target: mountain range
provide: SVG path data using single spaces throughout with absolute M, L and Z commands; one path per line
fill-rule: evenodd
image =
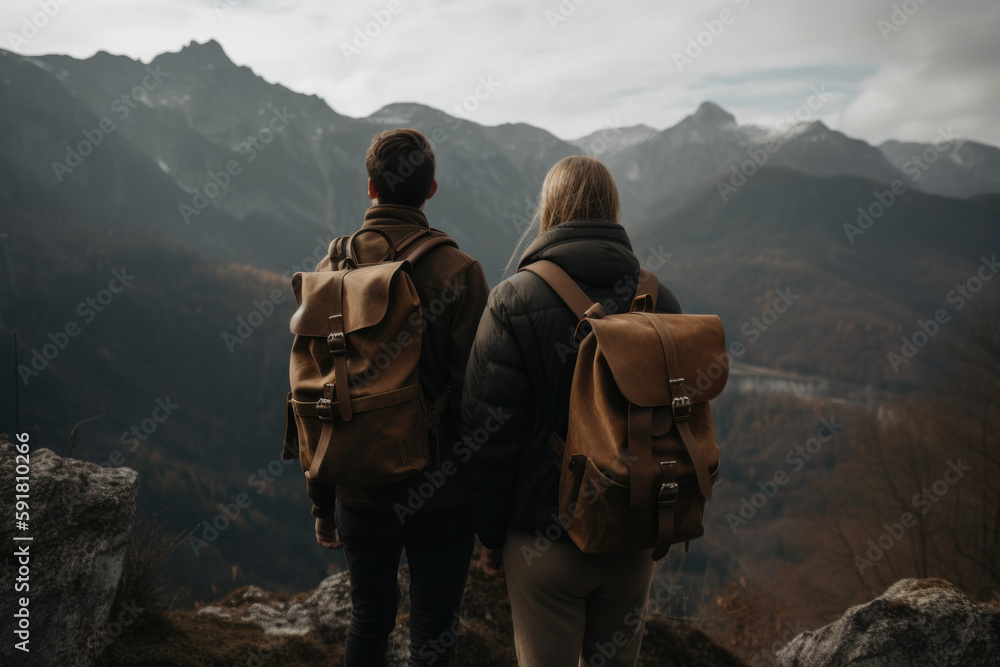
M 0 50 L 0 339 L 9 351 L 18 333 L 19 365 L 6 356 L 0 370 L 19 383 L 19 414 L 15 415 L 13 383 L 0 387 L 5 420 L 32 432 L 35 443 L 101 463 L 117 458 L 142 471 L 144 511 L 164 513 L 176 528 L 199 536 L 240 492 L 255 499 L 240 519 L 201 549 L 182 547 L 176 569 L 195 591 L 204 591 L 236 566 L 249 581 L 280 590 L 311 588 L 329 565 L 327 555 L 309 547 L 312 538 L 301 475 L 279 462 L 293 302 L 288 277 L 315 265 L 332 238 L 356 229 L 367 207 L 364 153 L 375 131 L 404 125 L 421 129 L 435 142 L 440 192 L 425 208 L 429 218 L 481 262 L 495 285 L 532 216 L 544 173 L 561 157 L 587 152 L 606 162 L 622 191 L 624 218 L 638 256 L 673 289 L 687 312 L 717 312 L 742 351 L 734 361 L 900 394 L 921 391 L 948 374 L 945 335 L 896 368 L 887 357 L 941 308 L 958 320 L 995 297 L 995 282 L 975 291 L 962 313 L 948 297 L 1000 249 L 1000 150 L 947 134 L 939 144 L 865 143 L 811 120 L 776 130 L 743 125 L 710 101 L 670 129 L 608 126 L 572 142 L 527 124 L 484 125 L 415 103 L 392 104 L 363 119 L 341 115 L 322 100 L 267 81 L 229 59 L 219 44 L 211 40 L 143 62 L 102 52 L 84 60 L 58 55 L 28 57 Z M 151 419 L 159 401 L 179 406 L 162 422 Z M 65 440 L 75 424 L 101 414 L 80 427 L 72 443 Z M 772 305 L 783 297 L 787 314 L 776 315 Z

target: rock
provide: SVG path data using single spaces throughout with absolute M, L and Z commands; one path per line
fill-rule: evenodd
M 4 591 L 14 591 L 14 578 L 20 565 L 13 555 L 16 546 L 29 545 L 29 592 L 17 594 L 29 597 L 30 664 L 65 664 L 73 662 L 97 631 L 114 625 L 119 619 L 130 623 L 139 609 L 111 609 L 122 578 L 128 543 L 135 521 L 138 474 L 130 468 L 104 468 L 83 461 L 64 459 L 47 449 L 35 449 L 29 453 L 28 531 L 15 530 L 13 511 L 5 511 L 0 518 L 0 534 L 4 536 L 6 562 L 0 585 Z M 0 444 L 0 492 L 5 508 L 15 495 L 15 446 L 4 439 Z M 2 627 L 5 640 L 0 651 L 5 660 L 12 658 L 22 660 L 27 656 L 14 648 L 13 595 L 5 592 Z M 11 534 L 32 537 L 33 541 L 13 542 Z
M 892 585 L 880 597 L 849 609 L 842 618 L 820 629 L 800 634 L 776 655 L 779 667 L 832 667 L 851 664 L 861 667 L 912 667 L 916 665 L 939 667 L 1000 667 L 1000 604 L 973 602 L 949 582 L 939 579 L 904 579 Z
M 249 586 L 221 603 L 204 607 L 198 613 L 223 619 L 253 623 L 261 627 L 267 635 L 290 636 L 302 636 L 315 629 L 323 636 L 345 635 L 351 619 L 350 584 L 347 571 L 328 576 L 306 599 L 299 601 L 286 601 L 273 596 L 254 586 Z M 409 613 L 409 567 L 404 564 L 399 568 L 398 579 L 400 603 L 397 613 L 397 626 L 390 637 L 386 666 L 405 666 L 408 659 L 409 632 L 405 620 Z

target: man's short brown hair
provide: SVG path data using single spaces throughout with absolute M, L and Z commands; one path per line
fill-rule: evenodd
M 402 128 L 375 133 L 366 155 L 366 166 L 369 177 L 377 190 L 379 203 L 388 204 L 400 204 L 418 207 L 424 203 L 433 183 L 435 172 L 435 159 L 433 150 L 426 136 L 418 130 Z

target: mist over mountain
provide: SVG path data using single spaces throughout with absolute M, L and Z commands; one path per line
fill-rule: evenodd
M 938 140 L 934 143 L 902 143 L 894 141 L 886 141 L 878 147 L 889 161 L 906 175 L 918 189 L 950 197 L 969 197 L 985 194 L 994 194 L 1000 191 L 1000 148 L 964 140 L 948 128 L 940 131 Z
M 653 138 L 659 134 L 659 130 L 646 125 L 639 125 L 628 127 L 619 127 L 615 119 L 610 119 L 607 127 L 570 142 L 585 153 L 593 155 L 603 160 L 623 150 Z
M 426 206 L 427 217 L 482 262 L 494 285 L 531 217 L 544 174 L 561 157 L 585 152 L 600 156 L 616 176 L 637 255 L 675 290 L 686 312 L 719 312 L 730 338 L 747 349 L 736 361 L 785 373 L 809 374 L 871 391 L 911 393 L 943 373 L 942 351 L 931 346 L 897 372 L 885 357 L 939 308 L 952 308 L 947 296 L 1000 247 L 1000 151 L 971 141 L 955 145 L 915 178 L 909 160 L 928 146 L 889 142 L 877 148 L 813 121 L 776 130 L 739 125 L 732 115 L 710 101 L 668 130 L 609 125 L 571 143 L 524 123 L 485 126 L 417 103 L 394 103 L 363 119 L 341 115 L 319 98 L 294 92 L 232 62 L 214 40 L 157 56 L 149 64 L 101 52 L 85 61 L 58 55 L 27 57 L 0 50 L 0 310 L 0 342 L 10 351 L 17 330 L 20 367 L 5 353 L 0 372 L 20 383 L 20 427 L 32 432 L 33 441 L 61 453 L 76 422 L 104 413 L 81 428 L 72 455 L 104 463 L 116 452 L 142 473 L 141 507 L 145 513 L 162 512 L 174 527 L 207 539 L 204 549 L 181 547 L 173 567 L 199 595 L 238 567 L 242 580 L 282 591 L 314 587 L 331 561 L 315 547 L 301 473 L 279 461 L 293 302 L 288 277 L 316 265 L 332 237 L 356 230 L 368 205 L 364 154 L 375 131 L 401 126 L 420 128 L 435 143 L 439 192 Z M 205 528 L 241 492 L 254 499 L 233 525 L 208 541 Z M 781 292 L 795 303 L 777 322 L 755 325 Z M 141 430 L 160 399 L 180 407 L 150 432 Z M 9 380 L 0 389 L 4 428 L 14 420 L 14 388 Z M 734 422 L 720 418 L 720 439 L 725 449 Z M 749 458 L 769 435 L 764 432 L 741 452 Z M 894 180 L 907 187 L 893 195 Z

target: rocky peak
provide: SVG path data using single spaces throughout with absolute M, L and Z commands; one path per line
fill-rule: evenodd
M 710 101 L 705 101 L 699 107 L 695 113 L 691 118 L 703 124 L 716 126 L 735 125 L 736 121 L 735 117 L 718 105 Z
M 192 41 L 176 53 L 165 53 L 158 56 L 153 60 L 154 63 L 162 59 L 162 62 L 174 62 L 193 67 L 200 67 L 235 66 L 218 41 L 210 39 L 203 43 Z

